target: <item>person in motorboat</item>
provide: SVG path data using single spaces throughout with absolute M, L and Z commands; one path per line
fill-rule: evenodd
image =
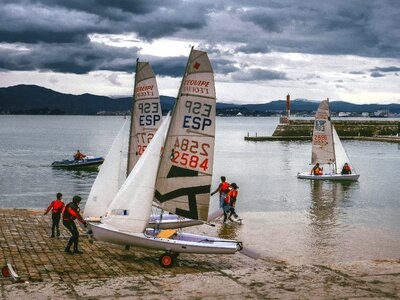
M 44 214 L 45 216 L 51 209 L 52 211 L 52 232 L 51 237 L 55 237 L 55 230 L 58 238 L 60 235 L 59 224 L 62 211 L 64 206 L 64 202 L 62 200 L 62 193 L 57 193 L 56 197 L 57 199 L 52 201 L 46 210 Z
M 320 167 L 319 163 L 315 163 L 317 164 L 312 168 L 311 173 L 311 175 L 323 175 L 323 169 L 324 168 Z
M 345 174 L 351 174 L 351 169 L 349 165 L 347 164 L 349 163 L 345 163 L 342 169 L 341 173 L 342 175 Z
M 239 217 L 236 212 L 235 210 L 235 206 L 237 198 L 238 192 L 238 188 L 239 188 L 236 183 L 232 183 L 231 186 L 231 188 L 228 193 L 230 210 L 230 213 L 228 217 L 229 220 L 232 221 L 232 216 L 236 219 L 240 218 Z
M 226 178 L 225 176 L 221 176 L 221 182 L 218 187 L 215 191 L 211 193 L 211 197 L 212 196 L 216 193 L 219 192 L 219 197 L 220 203 L 219 207 L 222 208 L 224 207 L 224 202 L 226 197 L 229 190 L 229 184 L 226 180 Z
M 87 156 L 79 151 L 81 150 L 77 150 L 76 154 L 74 156 L 74 160 L 81 160 L 85 158 Z
M 80 213 L 80 209 L 79 205 L 81 201 L 81 196 L 74 196 L 72 202 L 69 203 L 64 207 L 62 215 L 63 215 L 63 224 L 70 232 L 72 236 L 69 240 L 65 249 L 65 252 L 72 254 L 82 254 L 83 252 L 78 249 L 79 233 L 74 220 L 77 219 L 87 228 L 87 223 L 82 217 Z M 73 253 L 71 250 L 71 246 L 73 246 Z

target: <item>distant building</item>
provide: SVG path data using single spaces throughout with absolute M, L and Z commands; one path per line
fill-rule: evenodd
M 338 117 L 347 117 L 351 115 L 351 113 L 349 112 L 339 112 L 338 115 Z
M 367 112 L 362 112 L 361 116 L 364 117 L 369 117 L 370 114 Z
M 389 114 L 389 110 L 387 109 L 384 109 L 376 111 L 372 114 L 376 117 L 387 117 Z

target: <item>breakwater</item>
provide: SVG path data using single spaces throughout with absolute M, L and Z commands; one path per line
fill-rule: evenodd
M 341 139 L 367 140 L 372 141 L 380 141 L 400 143 L 399 133 L 400 131 L 400 121 L 386 120 L 333 120 L 333 123 L 338 134 Z M 272 136 L 251 136 L 249 135 L 245 137 L 245 140 L 252 141 L 279 140 L 311 140 L 313 128 L 314 120 L 291 120 L 285 124 L 278 124 Z

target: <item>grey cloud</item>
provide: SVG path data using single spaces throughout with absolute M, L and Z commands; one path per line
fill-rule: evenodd
M 392 66 L 390 67 L 374 67 L 376 68 L 369 70 L 372 72 L 376 71 L 379 72 L 387 73 L 392 72 L 396 72 L 400 71 L 400 68 L 398 67 Z
M 239 81 L 257 81 L 276 80 L 287 80 L 286 75 L 286 74 L 282 72 L 266 70 L 257 68 L 258 69 L 250 69 L 232 74 L 232 78 Z
M 60 44 L 45 44 L 33 45 L 27 50 L 0 49 L 0 68 L 11 70 L 42 70 L 66 73 L 84 74 L 94 70 L 102 70 L 121 71 L 130 73 L 134 71 L 134 65 L 138 50 L 137 48 L 116 48 L 94 43 L 90 43 L 82 45 Z
M 373 72 L 369 75 L 372 77 L 376 77 L 374 78 L 379 77 L 385 77 L 385 75 L 379 72 L 375 71 L 376 72 Z

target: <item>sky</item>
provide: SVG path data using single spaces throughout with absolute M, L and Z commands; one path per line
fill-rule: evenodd
M 115 97 L 132 95 L 136 59 L 150 62 L 156 75 L 161 95 L 176 97 L 191 46 L 208 53 L 215 73 L 217 101 L 228 103 L 264 103 L 279 99 L 285 99 L 288 93 L 295 99 L 323 100 L 327 98 L 355 103 L 400 103 L 400 0 L 209 0 L 0 0 L 0 88 L 20 84 L 37 84 L 63 93 L 76 94 L 88 93 Z

